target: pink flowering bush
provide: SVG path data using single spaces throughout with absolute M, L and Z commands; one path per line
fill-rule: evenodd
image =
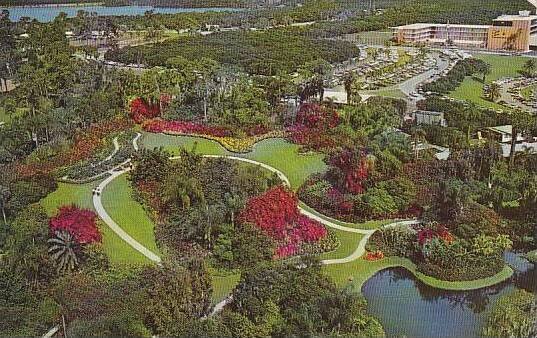
M 59 230 L 63 230 L 69 232 L 76 240 L 80 244 L 89 244 L 97 242 L 101 242 L 102 237 L 96 223 L 97 216 L 93 211 L 86 209 L 82 209 L 76 206 L 72 205 L 70 206 L 64 206 L 60 208 L 58 214 L 49 220 L 49 228 L 52 234 L 53 233 Z
M 298 254 L 303 251 L 303 245 L 305 244 L 318 242 L 327 237 L 328 233 L 327 229 L 320 223 L 301 214 L 298 209 L 298 200 L 295 194 L 282 186 L 278 186 L 268 191 L 261 195 L 249 199 L 244 210 L 240 214 L 240 221 L 251 223 L 262 230 L 269 236 L 275 240 L 279 244 L 274 255 L 278 258 L 283 258 Z

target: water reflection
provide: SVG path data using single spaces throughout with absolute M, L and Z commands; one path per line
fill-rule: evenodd
M 470 291 L 449 291 L 433 288 L 421 282 L 405 269 L 401 268 L 393 268 L 381 271 L 375 275 L 364 284 L 362 292 L 368 301 L 368 306 L 371 313 L 378 317 L 390 337 L 479 337 L 481 328 L 484 323 L 486 312 L 490 305 L 502 295 L 518 287 L 533 292 L 537 292 L 537 273 L 534 264 L 528 262 L 520 255 L 510 253 L 506 255 L 506 260 L 516 271 L 515 275 L 509 280 L 494 286 L 482 289 Z

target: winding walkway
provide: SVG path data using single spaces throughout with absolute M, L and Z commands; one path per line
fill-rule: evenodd
M 119 176 L 131 170 L 130 167 L 121 169 L 109 171 L 110 176 L 106 179 L 95 189 L 93 197 L 93 203 L 99 217 L 123 240 L 136 250 L 152 261 L 157 263 L 161 263 L 161 258 L 156 254 L 144 246 L 133 238 L 127 233 L 109 216 L 102 203 L 102 194 L 108 185 Z M 365 235 L 360 241 L 356 250 L 350 255 L 344 258 L 323 260 L 322 263 L 327 265 L 334 264 L 342 264 L 350 262 L 359 258 L 365 253 L 365 247 L 368 240 L 375 230 L 368 230 L 345 226 L 331 221 L 326 218 L 313 213 L 305 209 L 299 205 L 298 207 L 301 213 L 321 223 L 326 226 L 337 230 Z M 240 157 L 221 155 L 203 155 L 203 157 L 210 158 L 222 158 L 239 161 L 259 166 L 276 174 L 283 181 L 285 185 L 290 186 L 290 182 L 283 172 L 269 165 L 253 160 Z M 394 226 L 400 224 L 413 224 L 417 221 L 403 221 L 391 223 L 385 226 Z M 180 157 L 171 157 L 170 159 L 175 160 Z M 132 143 L 136 144 L 138 136 Z
M 118 170 L 114 170 L 110 171 L 110 176 L 102 182 L 99 185 L 94 191 L 93 202 L 95 209 L 100 218 L 123 240 L 133 248 L 152 261 L 158 264 L 161 264 L 161 258 L 156 254 L 134 239 L 127 233 L 109 216 L 102 203 L 102 194 L 107 186 L 115 179 L 121 175 L 132 169 L 128 167 Z M 311 212 L 305 209 L 299 205 L 298 207 L 301 213 L 319 222 L 328 227 L 342 231 L 364 235 L 358 244 L 357 248 L 351 255 L 342 258 L 321 260 L 323 265 L 343 264 L 351 262 L 361 257 L 365 252 L 365 248 L 368 240 L 375 230 L 368 230 L 345 226 L 334 222 Z M 290 182 L 283 172 L 264 163 L 249 159 L 239 157 L 222 155 L 203 155 L 203 157 L 210 158 L 224 158 L 257 165 L 274 173 L 289 187 Z M 231 295 L 214 306 L 214 307 L 209 317 L 221 311 L 232 299 Z M 408 221 L 399 221 L 385 225 L 386 227 L 400 225 L 409 225 L 414 224 L 418 221 L 412 220 Z M 138 149 L 137 140 L 142 135 L 138 135 L 133 141 L 133 146 Z M 180 157 L 171 157 L 172 161 Z

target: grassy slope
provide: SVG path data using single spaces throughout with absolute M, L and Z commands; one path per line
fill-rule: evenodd
M 290 143 L 282 139 L 267 139 L 256 144 L 252 152 L 247 154 L 235 154 L 227 151 L 215 141 L 192 137 L 182 137 L 160 134 L 154 134 L 144 133 L 143 143 L 146 148 L 152 148 L 161 147 L 173 154 L 177 154 L 180 146 L 191 150 L 196 142 L 197 152 L 204 154 L 231 155 L 239 157 L 243 157 L 258 161 L 269 165 L 285 173 L 291 182 L 292 188 L 296 190 L 305 180 L 310 174 L 326 170 L 326 164 L 322 161 L 323 156 L 319 154 L 305 155 L 298 154 L 299 146 Z
M 140 203 L 136 202 L 132 197 L 132 191 L 126 175 L 122 175 L 110 183 L 105 189 L 102 194 L 102 201 L 104 207 L 112 218 L 132 237 L 150 250 L 159 255 L 159 253 L 154 234 L 154 224 Z M 120 253 L 116 254 L 124 259 L 130 259 L 131 252 L 125 252 L 125 257 Z
M 453 290 L 472 290 L 487 287 L 501 282 L 511 277 L 514 271 L 506 265 L 502 271 L 491 277 L 472 281 L 456 282 L 442 281 L 423 274 L 417 271 L 416 265 L 406 258 L 396 257 L 389 257 L 384 259 L 376 261 L 367 261 L 361 258 L 352 262 L 346 264 L 332 265 L 323 267 L 324 271 L 331 276 L 337 285 L 341 287 L 351 285 L 355 290 L 360 291 L 365 282 L 376 273 L 384 269 L 394 267 L 403 267 L 413 273 L 416 278 L 426 284 L 440 289 Z
M 476 54 L 475 57 L 483 60 L 490 64 L 491 64 L 491 74 L 486 79 L 486 83 L 490 83 L 496 80 L 507 77 L 515 77 L 521 75 L 517 72 L 522 69 L 527 59 L 526 57 L 519 57 L 483 54 Z M 504 109 L 501 105 L 484 99 L 483 84 L 473 77 L 467 77 L 459 87 L 449 95 L 454 98 L 469 101 L 481 106 L 496 109 Z
M 71 204 L 75 204 L 83 208 L 94 210 L 92 199 L 92 189 L 97 186 L 99 182 L 94 182 L 81 185 L 73 184 L 60 183 L 57 190 L 42 200 L 41 204 L 50 216 L 54 215 L 62 205 Z M 98 222 L 103 236 L 103 248 L 111 263 L 116 264 L 144 264 L 149 263 L 149 260 L 135 250 L 126 243 L 107 226 L 102 222 Z

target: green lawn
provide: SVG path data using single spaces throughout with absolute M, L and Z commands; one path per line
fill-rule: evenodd
M 384 269 L 392 267 L 403 267 L 413 273 L 415 277 L 426 284 L 440 289 L 453 290 L 472 290 L 487 287 L 501 282 L 511 277 L 513 273 L 512 269 L 506 265 L 503 270 L 494 276 L 487 278 L 472 281 L 456 282 L 442 281 L 429 276 L 424 275 L 416 270 L 415 264 L 406 258 L 396 257 L 389 257 L 384 259 L 376 261 L 367 261 L 361 258 L 352 262 L 345 264 L 331 265 L 323 267 L 324 271 L 331 276 L 336 284 L 341 287 L 350 285 L 356 291 L 360 292 L 363 285 L 366 281 L 376 273 Z
M 159 251 L 156 242 L 154 232 L 154 224 L 147 214 L 142 205 L 134 200 L 131 195 L 132 189 L 127 179 L 127 175 L 122 175 L 110 183 L 104 190 L 102 194 L 102 202 L 104 207 L 110 216 L 123 230 L 140 243 L 159 256 Z M 148 262 L 147 258 L 140 254 L 134 255 L 132 253 L 134 249 L 120 251 L 114 252 L 117 260 L 134 263 Z
M 507 56 L 483 54 L 476 54 L 474 57 L 485 61 L 491 65 L 491 74 L 486 77 L 486 84 L 502 78 L 519 76 L 521 75 L 517 72 L 522 69 L 524 64 L 529 58 L 524 57 Z M 484 107 L 496 109 L 506 109 L 502 105 L 489 101 L 484 98 L 483 87 L 483 83 L 472 77 L 467 77 L 456 90 L 449 94 L 449 96 L 457 99 L 469 101 Z
M 334 232 L 338 238 L 340 242 L 340 246 L 336 250 L 322 254 L 320 255 L 320 259 L 338 259 L 346 257 L 351 255 L 357 248 L 359 243 L 362 239 L 364 235 L 356 233 L 352 233 L 334 229 L 329 230 Z
M 353 223 L 345 222 L 329 217 L 318 212 L 304 203 L 300 201 L 300 206 L 304 209 L 324 219 L 336 224 L 347 227 L 354 228 L 363 229 L 368 230 L 377 229 L 386 224 L 393 222 L 393 220 L 373 220 L 361 223 Z
M 92 189 L 97 186 L 100 182 L 93 182 L 85 184 L 75 184 L 59 183 L 57 190 L 46 197 L 40 202 L 50 216 L 54 215 L 60 206 L 74 204 L 82 208 L 94 210 L 92 199 Z M 124 265 L 133 264 L 146 264 L 151 262 L 148 259 L 130 246 L 118 236 L 107 226 L 103 222 L 99 222 L 99 226 L 103 235 L 103 248 L 111 263 Z
M 143 146 L 150 149 L 161 147 L 173 154 L 177 154 L 180 146 L 190 149 L 196 144 L 197 153 L 203 154 L 224 155 L 229 155 L 251 159 L 267 164 L 281 171 L 289 178 L 292 188 L 296 190 L 306 179 L 310 174 L 325 171 L 327 167 L 323 160 L 323 155 L 319 154 L 311 154 L 303 155 L 298 153 L 299 145 L 292 144 L 283 139 L 266 139 L 261 141 L 255 145 L 252 152 L 245 154 L 240 154 L 232 153 L 223 148 L 220 144 L 215 141 L 205 139 L 198 137 L 174 136 L 170 135 L 158 134 L 144 133 L 143 142 Z
M 231 274 L 221 275 L 217 272 L 213 271 L 210 271 L 212 279 L 211 278 L 212 289 L 213 287 L 212 299 L 213 305 L 221 301 L 227 297 L 233 290 L 240 281 L 240 273 L 235 273 Z

